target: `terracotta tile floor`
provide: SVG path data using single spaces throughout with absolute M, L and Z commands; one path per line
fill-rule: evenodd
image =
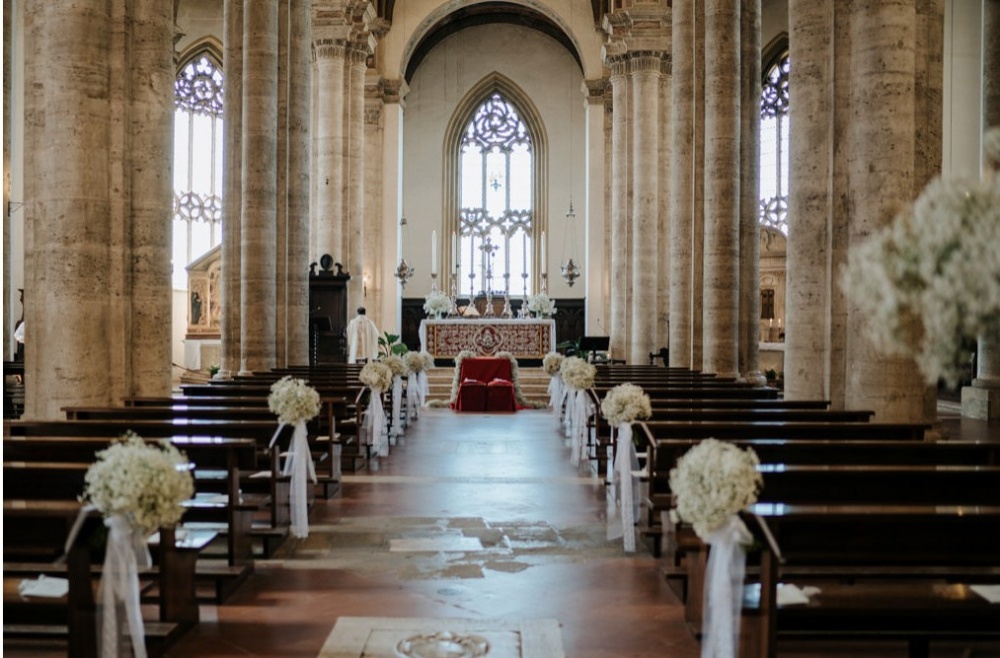
M 684 626 L 681 605 L 659 575 L 657 562 L 645 551 L 625 555 L 618 542 L 605 540 L 605 489 L 594 476 L 571 465 L 554 417 L 544 410 L 502 415 L 459 414 L 438 409 L 425 411 L 375 471 L 346 476 L 341 497 L 318 501 L 310 515 L 311 537 L 288 542 L 271 560 L 258 563 L 257 572 L 226 605 L 202 607 L 202 622 L 169 650 L 169 657 L 316 656 L 339 616 L 467 618 L 558 618 L 565 654 L 572 658 L 692 658 L 699 655 L 699 645 Z M 904 645 L 816 645 L 789 647 L 781 655 L 798 658 L 837 656 L 906 656 Z M 61 655 L 58 647 L 5 645 L 3 654 L 11 658 Z M 935 647 L 933 657 L 996 656 L 984 649 L 971 654 L 958 647 Z M 444 548 L 439 553 L 418 548 Z

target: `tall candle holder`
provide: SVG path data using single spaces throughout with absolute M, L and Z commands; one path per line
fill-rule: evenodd
M 501 316 L 506 319 L 509 319 L 513 317 L 513 313 L 510 301 L 510 275 L 508 271 L 502 276 L 505 280 L 505 288 L 504 301 L 505 301 Z
M 547 273 L 543 272 L 541 274 L 541 293 L 547 294 Z
M 438 276 L 437 272 L 431 272 L 430 276 L 432 280 L 431 288 L 431 292 L 438 292 L 437 277 Z
M 458 271 L 456 267 L 456 271 L 451 276 L 451 295 L 450 293 L 451 306 L 448 313 L 449 317 L 455 317 L 460 315 L 457 305 L 458 285 Z

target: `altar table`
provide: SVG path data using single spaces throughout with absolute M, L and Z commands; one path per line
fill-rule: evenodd
M 492 356 L 500 352 L 510 352 L 518 359 L 543 359 L 546 354 L 556 350 L 555 321 L 551 319 L 510 319 L 483 318 L 479 319 L 445 319 L 439 320 L 425 319 L 420 324 L 419 335 L 422 348 L 438 359 L 453 359 L 465 349 L 484 356 Z

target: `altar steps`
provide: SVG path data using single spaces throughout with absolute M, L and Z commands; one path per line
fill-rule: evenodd
M 519 384 L 523 395 L 528 402 L 547 404 L 549 378 L 541 368 L 534 368 L 520 367 L 518 373 Z M 428 380 L 430 392 L 429 401 L 446 403 L 450 400 L 454 371 L 453 367 L 438 367 L 429 371 Z

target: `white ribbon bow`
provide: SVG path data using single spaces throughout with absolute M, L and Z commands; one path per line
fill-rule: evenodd
M 142 566 L 150 566 L 151 560 L 143 539 L 139 537 L 124 515 L 116 514 L 104 519 L 109 530 L 102 576 L 99 591 L 100 610 L 98 620 L 99 655 L 103 658 L 116 658 L 127 654 L 129 647 L 135 658 L 146 658 L 144 626 L 141 614 L 138 575 L 139 561 L 143 562 Z M 118 627 L 122 623 L 127 624 L 129 634 L 124 636 Z
M 740 615 L 742 604 L 746 557 L 741 545 L 751 543 L 752 537 L 743 523 L 735 513 L 720 527 L 709 534 L 705 541 L 711 545 L 706 571 L 703 613 L 704 620 L 701 658 L 733 658 L 738 654 Z

